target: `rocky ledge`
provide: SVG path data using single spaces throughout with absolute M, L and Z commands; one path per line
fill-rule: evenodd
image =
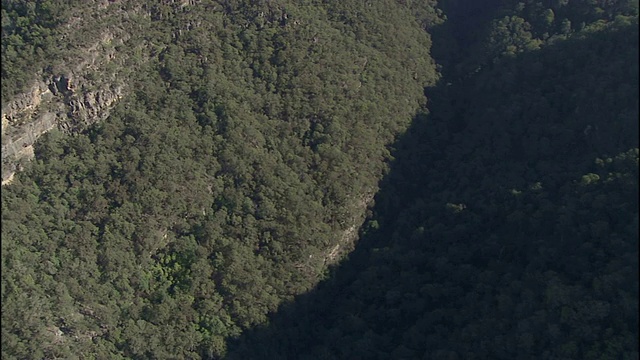
M 48 82 L 36 81 L 28 92 L 17 97 L 2 109 L 2 146 L 1 150 L 2 166 L 2 186 L 10 183 L 16 171 L 20 170 L 24 163 L 32 159 L 34 155 L 33 147 L 38 138 L 52 129 L 56 128 L 66 133 L 72 133 L 84 130 L 90 125 L 107 117 L 110 110 L 123 95 L 123 86 L 115 85 L 107 83 L 101 87 L 88 86 L 86 79 L 69 74 L 52 77 Z

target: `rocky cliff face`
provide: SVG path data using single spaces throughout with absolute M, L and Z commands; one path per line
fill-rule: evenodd
M 34 157 L 33 146 L 39 137 L 52 129 L 57 128 L 67 133 L 71 133 L 83 130 L 90 125 L 105 118 L 109 111 L 122 96 L 124 87 L 116 84 L 108 83 L 94 90 L 90 90 L 82 86 L 84 79 L 78 78 L 79 90 L 74 86 L 74 78 L 71 74 L 52 78 L 48 83 L 41 81 L 35 81 L 30 92 L 19 96 L 2 109 L 2 185 L 9 183 L 13 177 L 14 173 L 21 168 L 23 163 Z
M 84 130 L 90 125 L 107 117 L 110 110 L 124 94 L 126 79 L 125 69 L 126 55 L 116 50 L 120 46 L 131 46 L 127 42 L 130 38 L 123 29 L 108 29 L 101 33 L 97 40 L 88 47 L 76 52 L 64 61 L 65 72 L 45 78 L 42 74 L 33 74 L 40 80 L 35 80 L 29 90 L 17 96 L 2 107 L 2 185 L 8 184 L 19 169 L 34 156 L 33 146 L 39 137 L 52 129 L 56 128 L 66 133 L 72 133 Z
M 101 0 L 86 1 L 86 6 L 72 14 L 62 37 L 68 49 L 67 54 L 61 59 L 53 59 L 46 69 L 33 76 L 34 81 L 31 87 L 11 100 L 2 104 L 1 116 L 2 122 L 2 185 L 9 183 L 17 171 L 34 156 L 33 147 L 38 138 L 47 132 L 56 128 L 68 134 L 85 130 L 90 125 L 108 117 L 109 112 L 124 95 L 135 74 L 158 50 L 158 46 L 151 46 L 144 37 L 142 29 L 150 25 L 154 8 L 134 0 L 113 1 Z M 180 10 L 200 2 L 196 0 L 170 0 L 162 2 Z

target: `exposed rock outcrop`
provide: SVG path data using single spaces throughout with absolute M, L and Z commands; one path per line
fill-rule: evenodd
M 148 59 L 146 44 L 134 35 L 133 28 L 142 26 L 145 19 L 141 4 L 133 1 L 91 0 L 94 5 L 83 8 L 83 12 L 72 13 L 60 40 L 68 44 L 67 51 L 61 58 L 51 59 L 51 63 L 39 73 L 33 74 L 34 82 L 27 90 L 2 105 L 2 185 L 9 183 L 17 170 L 34 156 L 33 147 L 38 138 L 47 132 L 56 128 L 68 134 L 82 131 L 92 124 L 105 119 L 113 107 L 125 94 L 126 85 L 137 68 Z M 138 54 L 134 62 L 129 58 L 132 53 Z
M 123 95 L 125 79 L 120 70 L 125 59 L 122 55 L 116 51 L 116 46 L 123 46 L 130 37 L 120 29 L 113 29 L 102 32 L 92 44 L 64 61 L 64 66 L 59 65 L 53 68 L 60 68 L 58 74 L 45 79 L 43 73 L 34 76 L 43 80 L 35 80 L 29 90 L 17 96 L 11 101 L 3 105 L 1 114 L 2 124 L 2 185 L 8 184 L 24 162 L 33 158 L 33 145 L 39 137 L 52 129 L 56 128 L 68 134 L 84 130 L 90 125 L 106 118 L 110 110 Z
M 33 146 L 38 138 L 52 129 L 57 128 L 67 133 L 72 133 L 84 130 L 90 125 L 107 117 L 110 110 L 123 95 L 123 86 L 111 83 L 106 83 L 94 90 L 89 90 L 86 79 L 68 74 L 54 77 L 47 83 L 40 81 L 36 81 L 28 93 L 22 94 L 2 109 L 2 185 L 8 184 L 24 162 L 33 158 Z
M 20 169 L 22 163 L 33 158 L 33 146 L 38 138 L 52 129 L 57 128 L 66 133 L 72 133 L 84 130 L 90 125 L 107 117 L 110 110 L 123 95 L 123 86 L 108 84 L 95 90 L 76 91 L 73 75 L 62 75 L 53 78 L 48 84 L 40 81 L 35 82 L 30 92 L 19 96 L 2 109 L 2 185 L 10 182 L 15 172 Z M 80 78 L 78 83 L 82 84 L 85 80 Z

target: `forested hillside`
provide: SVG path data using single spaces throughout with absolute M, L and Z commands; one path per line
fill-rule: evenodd
M 351 247 L 389 156 L 386 146 L 405 130 L 424 99 L 422 87 L 435 84 L 437 75 L 429 53 L 431 42 L 425 27 L 440 21 L 431 3 L 402 5 L 390 0 L 365 4 L 358 1 L 295 2 L 289 1 L 237 1 L 165 2 L 146 1 L 134 35 L 149 44 L 151 59 L 128 79 L 133 93 L 120 101 L 107 120 L 71 137 L 52 130 L 35 147 L 36 159 L 2 191 L 2 358 L 219 358 L 225 354 L 225 340 L 262 321 L 284 300 L 314 287 L 326 267 Z M 6 16 L 24 16 L 17 9 Z
M 449 34 L 442 38 L 434 37 L 434 52 L 446 60 L 440 87 L 427 89 L 429 114 L 419 114 L 406 134 L 396 143 L 395 160 L 376 198 L 372 215 L 362 230 L 359 246 L 318 288 L 281 307 L 267 325 L 246 333 L 231 346 L 229 359 L 638 359 L 638 16 L 605 16 L 585 19 L 584 27 L 561 34 L 551 32 L 546 39 L 535 37 L 536 28 L 527 21 L 520 27 L 503 27 L 505 20 L 520 23 L 525 9 L 504 4 L 486 15 L 485 25 L 469 20 L 471 34 L 455 26 L 464 24 L 466 15 L 449 6 Z M 472 48 L 494 56 L 470 58 L 464 55 Z M 574 7 L 588 8 L 586 2 L 571 1 Z M 450 41 L 466 44 L 457 50 Z M 570 10 L 566 16 L 580 17 Z
M 80 58 L 89 58 L 84 53 L 85 47 L 92 47 L 95 51 L 96 43 L 102 37 L 105 42 L 99 45 L 111 48 L 117 47 L 117 41 L 125 41 L 129 38 L 135 38 L 144 33 L 134 33 L 132 29 L 141 27 L 140 9 L 144 2 L 103 0 L 2 0 L 1 69 L 2 107 L 16 96 L 28 90 L 35 81 L 69 72 Z M 126 52 L 131 52 L 143 44 L 139 42 L 131 48 L 118 47 L 118 56 Z M 120 68 L 118 75 L 126 74 L 130 69 Z M 96 58 L 89 60 L 91 67 L 96 67 Z M 113 43 L 107 39 L 114 35 L 118 36 Z M 108 69 L 100 69 L 104 78 Z M 129 68 L 139 65 L 128 63 Z M 82 70 L 99 70 L 86 68 Z
M 145 65 L 126 72 L 131 93 L 119 102 L 106 120 L 70 137 L 54 130 L 36 144 L 35 159 L 2 190 L 2 358 L 79 359 L 638 359 L 638 28 L 637 1 L 487 1 L 484 8 L 474 1 L 241 1 L 120 1 L 114 12 L 134 11 L 135 36 L 127 44 L 145 43 Z M 4 102 L 7 81 L 20 90 L 32 72 L 49 71 L 46 60 L 64 26 L 83 6 L 74 1 L 3 1 L 3 61 L 9 57 L 12 66 L 2 72 Z M 137 50 L 123 49 L 132 59 L 143 60 Z

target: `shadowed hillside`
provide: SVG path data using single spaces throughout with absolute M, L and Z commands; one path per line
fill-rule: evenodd
M 281 0 L 94 0 L 3 0 L 3 137 L 15 140 L 3 149 L 3 163 L 24 167 L 2 189 L 2 358 L 14 359 L 417 359 L 637 359 L 638 109 L 637 0 L 502 1 L 448 1 L 438 8 L 435 1 Z M 21 160 L 4 161 L 7 148 Z
M 101 28 L 116 19 L 108 14 L 130 19 L 122 32 L 132 36 L 125 42 L 104 42 L 109 52 L 127 53 L 125 66 L 107 65 L 128 83 L 107 118 L 69 136 L 55 129 L 38 139 L 33 149 L 34 156 L 2 191 L 2 358 L 116 358 L 192 359 L 220 357 L 225 353 L 226 339 L 262 322 L 282 302 L 315 287 L 328 265 L 350 250 L 389 158 L 388 145 L 409 126 L 413 115 L 425 100 L 421 90 L 439 77 L 429 53 L 431 41 L 423 26 L 441 21 L 431 2 L 401 4 L 393 0 L 364 3 L 360 1 L 130 1 L 112 2 L 92 23 Z M 8 55 L 12 64 L 2 76 L 17 88 L 47 57 L 25 67 L 21 59 L 32 59 L 33 46 L 14 46 L 42 28 L 26 26 L 48 11 L 57 20 L 44 40 L 58 38 L 69 18 L 56 13 L 80 2 L 2 0 L 14 4 L 3 13 L 3 61 Z M 78 96 L 70 111 L 83 112 L 83 104 L 105 96 L 65 76 L 52 91 Z M 17 101 L 18 110 L 33 111 L 31 103 Z M 37 49 L 56 51 L 50 41 Z M 68 51 L 71 58 L 82 55 L 79 50 Z M 146 66 L 132 68 L 130 62 Z
M 428 89 L 430 113 L 418 115 L 405 135 L 398 141 L 391 170 L 378 193 L 370 220 L 363 226 L 358 247 L 317 289 L 280 308 L 268 325 L 246 333 L 231 346 L 230 359 L 637 359 L 638 295 L 638 74 L 637 23 L 586 33 L 537 50 L 502 59 L 462 81 L 447 84 L 446 76 L 437 88 Z

